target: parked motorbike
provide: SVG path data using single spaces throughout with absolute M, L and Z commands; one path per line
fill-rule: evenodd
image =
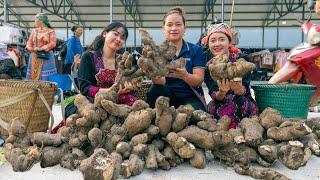
M 315 85 L 317 88 L 311 100 L 310 107 L 315 106 L 317 103 L 318 97 L 320 97 L 320 24 L 316 24 L 312 23 L 310 19 L 302 23 L 301 27 L 303 32 L 307 38 L 307 42 L 301 44 L 295 47 L 289 52 L 288 59 L 284 66 L 267 82 L 271 84 L 286 82 L 290 80 L 295 83 L 299 83 L 302 77 L 304 76 L 308 84 Z

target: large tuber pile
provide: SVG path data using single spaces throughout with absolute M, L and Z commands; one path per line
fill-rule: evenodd
M 208 68 L 211 76 L 214 80 L 227 79 L 237 81 L 241 80 L 245 73 L 248 72 L 253 71 L 255 68 L 255 64 L 246 61 L 245 59 L 241 58 L 234 62 L 228 62 L 228 55 L 218 55 L 220 56 L 213 57 L 212 63 L 208 65 Z
M 206 168 L 206 151 L 210 151 L 215 158 L 225 161 L 228 166 L 234 166 L 237 173 L 263 179 L 289 179 L 283 175 L 271 169 L 265 169 L 253 168 L 250 164 L 255 162 L 265 167 L 271 167 L 279 161 L 291 169 L 298 169 L 306 164 L 312 154 L 320 156 L 319 133 L 320 119 L 313 118 L 306 121 L 300 120 L 287 120 L 281 117 L 280 113 L 276 110 L 268 108 L 258 117 L 244 118 L 236 129 L 228 129 L 230 122 L 230 118 L 225 116 L 218 120 L 214 119 L 210 114 L 200 110 L 195 110 L 189 105 L 181 106 L 177 109 L 169 106 L 169 100 L 166 96 L 158 98 L 154 109 L 149 108 L 148 104 L 141 100 L 136 101 L 133 106 L 116 104 L 112 91 L 106 91 L 104 96 L 97 96 L 94 103 L 90 103 L 83 95 L 76 95 L 75 104 L 78 108 L 78 113 L 67 118 L 65 127 L 61 128 L 57 134 L 49 134 L 41 132 L 26 134 L 26 128 L 16 119 L 12 121 L 9 132 L 10 136 L 6 139 L 5 150 L 5 157 L 11 164 L 14 171 L 25 171 L 30 169 L 35 163 L 40 162 L 41 167 L 45 168 L 59 164 L 63 167 L 72 170 L 79 168 L 85 180 L 102 179 L 116 179 L 121 176 L 125 178 L 138 175 L 146 168 L 154 170 L 159 169 L 168 170 L 186 161 L 196 168 Z

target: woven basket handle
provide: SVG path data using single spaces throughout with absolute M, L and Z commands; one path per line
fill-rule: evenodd
M 54 117 L 53 115 L 50 107 L 41 90 L 41 89 L 38 88 L 36 89 L 39 96 L 42 101 L 47 109 L 50 115 L 50 123 L 48 131 L 49 135 L 51 133 L 54 122 Z

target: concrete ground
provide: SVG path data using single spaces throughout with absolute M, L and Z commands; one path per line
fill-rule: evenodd
M 221 162 L 218 160 L 213 159 L 209 152 L 207 152 L 208 157 L 208 161 L 207 165 L 205 169 L 196 169 L 191 166 L 186 162 L 179 166 L 168 171 L 159 170 L 153 171 L 145 169 L 142 174 L 130 179 L 139 180 L 148 180 L 152 179 L 157 180 L 184 180 L 188 179 L 193 180 L 208 180 L 215 179 L 238 180 L 245 180 L 251 177 L 236 174 L 232 168 L 226 166 L 225 163 Z M 10 164 L 7 162 L 0 166 L 0 179 L 3 180 L 68 180 L 74 180 L 83 179 L 81 172 L 79 170 L 71 171 L 63 168 L 58 165 L 53 167 L 45 168 L 41 168 L 39 162 L 29 171 L 21 173 L 22 172 L 14 172 Z M 291 170 L 287 168 L 279 162 L 275 164 L 272 169 L 276 170 L 281 173 L 292 179 L 297 180 L 311 180 L 320 179 L 320 158 L 313 155 L 304 168 L 303 166 L 297 170 Z M 55 118 L 56 119 L 55 124 L 62 118 L 60 106 L 54 104 L 53 110 Z M 320 117 L 320 113 L 309 113 L 307 118 L 314 117 Z M 206 95 L 206 100 L 209 101 L 210 97 Z

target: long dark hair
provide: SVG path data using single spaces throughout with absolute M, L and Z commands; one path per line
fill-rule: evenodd
M 79 27 L 80 29 L 80 26 L 75 25 L 73 26 L 72 26 L 71 30 L 74 34 L 75 32 Z
M 95 51 L 101 53 L 105 42 L 105 37 L 103 37 L 103 34 L 106 32 L 108 32 L 116 30 L 123 27 L 124 31 L 125 40 L 127 40 L 128 36 L 128 31 L 127 27 L 123 24 L 119 22 L 112 22 L 102 31 L 100 35 L 96 36 L 96 37 L 93 42 L 90 46 L 90 49 Z

